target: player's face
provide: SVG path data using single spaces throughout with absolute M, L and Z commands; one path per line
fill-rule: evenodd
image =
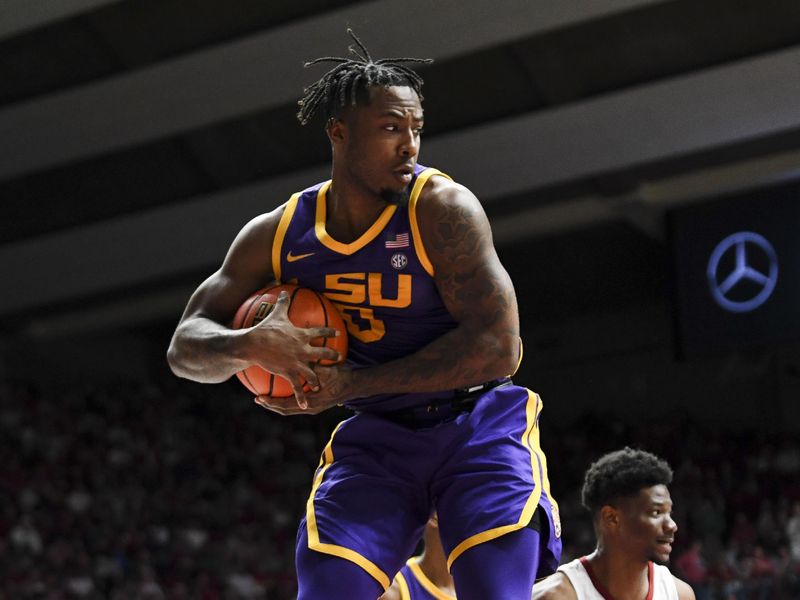
M 387 87 L 376 86 L 369 89 L 369 103 L 359 105 L 348 111 L 343 118 L 346 131 L 343 147 L 345 163 L 350 179 L 388 202 L 401 203 L 407 200 L 409 188 L 420 147 L 420 135 L 423 125 L 423 113 L 419 97 L 410 87 L 400 86 Z
M 668 488 L 664 484 L 641 489 L 638 495 L 620 502 L 621 523 L 619 533 L 624 544 L 634 555 L 641 556 L 643 560 L 651 560 L 659 565 L 668 563 L 677 526 L 671 516 L 672 502 Z

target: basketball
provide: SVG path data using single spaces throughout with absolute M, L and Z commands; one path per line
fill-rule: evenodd
M 254 326 L 270 314 L 273 309 L 281 291 L 288 291 L 290 303 L 288 314 L 290 321 L 297 327 L 331 327 L 341 332 L 338 337 L 312 339 L 312 345 L 330 347 L 338 351 L 342 362 L 347 354 L 348 342 L 346 327 L 338 310 L 325 296 L 311 289 L 291 284 L 279 284 L 259 290 L 245 300 L 234 316 L 232 327 L 238 329 Z M 278 397 L 288 397 L 293 395 L 289 381 L 254 365 L 236 374 L 238 378 L 246 388 L 254 394 Z M 334 364 L 333 360 L 322 360 L 319 364 Z

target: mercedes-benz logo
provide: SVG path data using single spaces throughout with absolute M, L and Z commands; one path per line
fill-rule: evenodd
M 778 259 L 774 249 L 767 239 L 755 232 L 743 231 L 728 236 L 717 245 L 710 257 L 707 268 L 707 276 L 711 294 L 715 301 L 725 310 L 739 313 L 752 311 L 762 305 L 772 294 L 778 278 Z

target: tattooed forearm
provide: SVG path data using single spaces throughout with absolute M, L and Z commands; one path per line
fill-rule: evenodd
M 396 391 L 432 391 L 473 385 L 510 374 L 516 366 L 519 349 L 519 326 L 515 293 L 509 276 L 500 263 L 493 246 L 489 224 L 477 200 L 464 188 L 450 184 L 450 188 L 432 205 L 425 215 L 428 219 L 422 233 L 426 249 L 435 268 L 435 281 L 444 304 L 458 323 L 457 327 L 409 357 L 370 369 L 368 375 L 376 393 L 390 389 Z

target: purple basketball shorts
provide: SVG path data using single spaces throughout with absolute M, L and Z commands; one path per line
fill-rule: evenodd
M 439 529 L 449 566 L 463 553 L 474 546 L 527 526 L 537 506 L 542 510 L 547 531 L 542 530 L 544 551 L 537 569 L 542 575 L 556 570 L 561 552 L 561 530 L 557 505 L 550 493 L 546 459 L 539 445 L 538 421 L 543 405 L 539 396 L 520 386 L 506 385 L 489 390 L 479 398 L 471 412 L 465 412 L 448 421 L 420 429 L 411 429 L 370 413 L 360 413 L 338 424 L 324 450 L 315 475 L 304 521 L 310 549 L 357 563 L 387 589 L 393 577 L 417 547 L 424 525 L 434 509 L 438 511 Z

